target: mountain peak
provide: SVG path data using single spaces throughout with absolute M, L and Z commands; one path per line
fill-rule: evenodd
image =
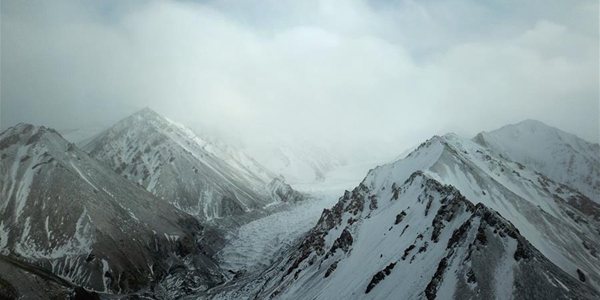
M 526 120 L 519 123 L 505 126 L 493 131 L 480 133 L 472 140 L 495 151 L 547 176 L 553 180 L 575 187 L 589 198 L 600 204 L 600 154 L 598 144 L 593 144 L 570 133 L 565 132 L 559 129 L 534 120 Z
M 137 111 L 134 115 L 145 115 L 160 116 L 158 113 L 149 107 L 145 107 Z
M 166 121 L 166 118 L 159 114 L 155 111 L 148 107 L 146 107 L 136 112 L 126 119 L 130 119 L 131 118 L 141 120 L 155 120 Z
M 27 138 L 26 145 L 28 145 L 38 141 L 42 136 L 48 133 L 56 139 L 63 140 L 65 139 L 54 129 L 42 126 L 36 126 L 31 124 L 25 123 L 19 123 L 9 128 L 0 134 L 0 149 L 4 149 L 10 145 L 17 142 L 23 138 Z
M 542 126 L 545 127 L 552 127 L 546 124 L 541 121 L 533 119 L 527 119 L 515 124 L 513 125 L 515 126 L 519 126 L 538 127 Z
M 527 119 L 515 124 L 510 124 L 497 129 L 490 132 L 492 134 L 509 134 L 513 136 L 533 135 L 538 136 L 550 136 L 565 137 L 572 138 L 576 137 L 574 134 L 568 133 L 557 128 L 546 124 L 540 121 L 531 119 Z

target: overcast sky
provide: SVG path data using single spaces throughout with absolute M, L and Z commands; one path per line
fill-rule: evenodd
M 59 1 L 1 0 L 1 129 L 22 121 L 61 129 L 109 125 L 147 105 L 170 118 L 196 128 L 208 128 L 236 136 L 249 144 L 259 144 L 281 136 L 332 142 L 341 145 L 391 143 L 401 151 L 433 135 L 451 131 L 467 136 L 527 119 L 537 119 L 595 142 L 599 140 L 599 46 L 598 1 L 548 0 L 449 0 L 349 1 L 327 0 L 285 1 L 277 0 L 255 1 Z

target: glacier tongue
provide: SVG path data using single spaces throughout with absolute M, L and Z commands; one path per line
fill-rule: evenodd
M 243 225 L 229 233 L 226 237 L 228 244 L 217 254 L 221 267 L 232 272 L 246 272 L 264 268 L 271 265 L 277 253 L 290 247 L 315 225 L 323 209 L 329 207 L 335 203 L 335 198 L 327 197 L 318 197 L 305 200 L 299 204 L 289 205 L 275 213 Z

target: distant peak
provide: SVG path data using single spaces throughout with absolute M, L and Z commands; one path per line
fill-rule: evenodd
M 54 134 L 60 135 L 57 131 L 52 128 L 47 127 L 43 126 L 38 126 L 27 123 L 19 123 L 9 128 L 5 131 L 5 133 L 26 134 L 32 132 L 39 132 L 40 134 L 48 132 L 50 132 Z
M 26 144 L 28 145 L 38 141 L 40 137 L 45 135 L 52 139 L 65 139 L 57 131 L 51 128 L 46 127 L 42 126 L 36 126 L 31 124 L 25 123 L 20 123 L 9 128 L 5 131 L 0 134 L 0 149 L 6 148 L 9 144 L 14 143 L 18 141 L 23 138 L 27 139 L 26 140 Z
M 161 118 L 163 117 L 156 112 L 150 108 L 149 107 L 145 107 L 133 114 L 134 115 L 148 116 L 161 117 Z
M 455 133 L 454 132 L 450 132 L 443 135 L 442 138 L 446 140 L 452 140 L 461 139 L 461 137 Z
M 540 121 L 532 119 L 527 119 L 525 120 L 513 125 L 513 126 L 524 127 L 522 126 L 533 127 L 548 127 L 548 128 L 552 127 Z
M 154 123 L 165 123 L 169 121 L 167 119 L 150 108 L 146 107 L 125 118 L 123 121 L 138 123 L 145 123 L 149 122 Z

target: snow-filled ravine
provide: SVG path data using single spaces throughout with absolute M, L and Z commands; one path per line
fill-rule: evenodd
M 292 187 L 297 190 L 310 195 L 308 199 L 298 204 L 292 205 L 283 210 L 265 217 L 246 224 L 227 234 L 227 244 L 217 255 L 222 268 L 233 272 L 244 271 L 253 271 L 270 265 L 270 260 L 274 259 L 277 253 L 285 247 L 292 245 L 295 241 L 314 227 L 325 208 L 329 209 L 335 205 L 340 197 L 344 194 L 344 190 L 351 190 L 361 182 L 372 164 L 363 163 L 345 166 L 327 173 L 323 181 L 303 182 L 291 182 Z
M 255 270 L 268 266 L 276 253 L 285 247 L 289 247 L 297 239 L 310 230 L 317 222 L 323 210 L 331 207 L 337 202 L 337 198 L 325 193 L 312 194 L 310 198 L 299 204 L 290 206 L 281 211 L 246 224 L 227 234 L 228 243 L 218 254 L 218 258 L 223 268 L 234 272 Z

